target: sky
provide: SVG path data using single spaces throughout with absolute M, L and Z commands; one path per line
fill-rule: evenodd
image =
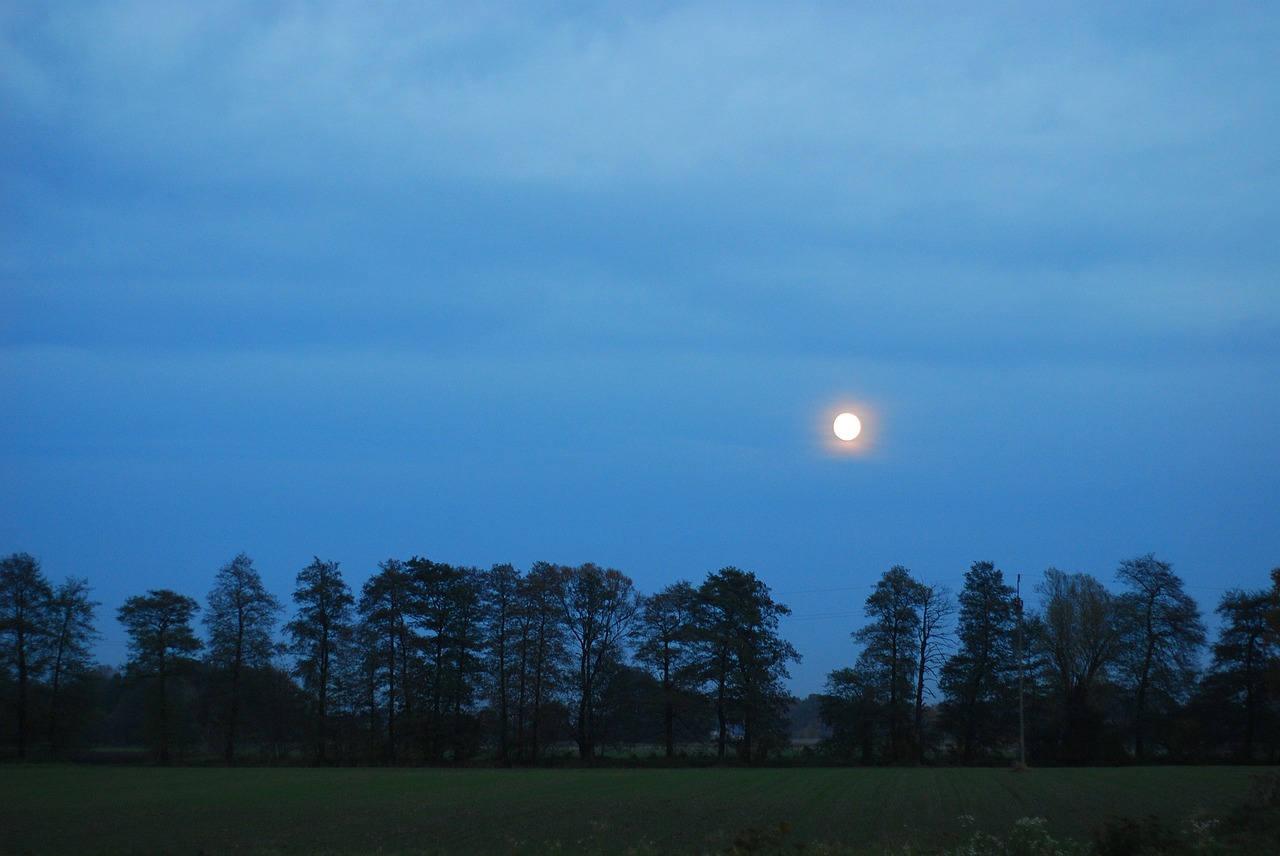
M 115 612 L 128 596 L 167 587 L 203 600 L 219 567 L 243 550 L 282 600 L 313 556 L 336 561 L 356 590 L 384 559 L 416 556 L 466 566 L 597 563 L 624 571 L 646 593 L 732 565 L 756 573 L 793 612 L 780 629 L 803 656 L 788 685 L 800 695 L 820 691 L 827 672 L 852 663 L 866 595 L 891 565 L 958 592 L 971 563 L 989 559 L 1031 593 L 1047 567 L 1093 574 L 1115 590 L 1118 563 L 1151 552 L 1172 565 L 1207 614 L 1229 587 L 1262 588 L 1280 556 L 1280 5 L 1272 3 L 714 2 L 0 2 L 0 553 L 31 552 L 52 580 L 87 576 L 100 603 L 101 657 L 116 665 L 128 656 Z M 864 435 L 838 449 L 829 420 L 843 408 L 862 416 Z

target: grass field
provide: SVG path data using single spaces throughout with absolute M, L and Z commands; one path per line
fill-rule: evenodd
M 127 768 L 84 766 L 0 766 L 0 853 L 65 854 L 383 854 L 650 853 L 718 853 L 738 831 L 788 821 L 796 841 L 837 844 L 850 850 L 902 844 L 937 845 L 960 831 L 960 815 L 974 815 L 980 828 L 1003 833 L 1021 816 L 1045 817 L 1054 835 L 1083 838 L 1108 815 L 1157 816 L 1174 825 L 1200 812 L 1222 813 L 1245 799 L 1260 769 L 1232 767 L 1004 770 L 972 769 L 836 769 L 520 770 Z

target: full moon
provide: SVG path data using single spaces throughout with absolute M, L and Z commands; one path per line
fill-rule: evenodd
M 833 428 L 835 435 L 841 440 L 847 442 L 854 440 L 861 432 L 861 423 L 858 417 L 851 413 L 845 412 L 837 416 L 834 421 Z

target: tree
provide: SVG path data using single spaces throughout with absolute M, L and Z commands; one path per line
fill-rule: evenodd
M 414 658 L 413 634 L 409 625 L 413 604 L 416 598 L 415 585 L 404 563 L 395 559 L 389 559 L 379 564 L 379 572 L 364 583 L 358 609 L 368 640 L 366 652 L 374 669 L 374 676 L 381 672 L 385 686 L 387 756 L 394 761 L 397 756 L 397 711 L 412 720 L 412 695 L 410 691 Z
M 944 698 L 942 705 L 943 721 L 958 741 L 961 763 L 966 766 L 973 763 L 978 754 L 993 751 L 1000 739 L 1011 734 L 1016 703 L 1016 663 L 1014 647 L 1017 613 L 1014 587 L 1006 585 L 1001 571 L 987 560 L 972 563 L 959 596 L 958 649 L 942 668 L 939 682 Z
M 0 560 L 0 661 L 16 682 L 17 754 L 25 758 L 29 733 L 31 687 L 43 666 L 42 658 L 46 648 L 50 604 L 53 592 L 36 559 L 27 553 L 14 553 Z
M 1146 761 L 1147 722 L 1153 695 L 1158 695 L 1166 709 L 1184 701 L 1195 682 L 1197 657 L 1205 642 L 1205 630 L 1197 603 L 1183 590 L 1183 581 L 1172 572 L 1171 566 L 1150 553 L 1121 563 L 1116 575 L 1129 589 L 1119 600 L 1128 635 L 1123 658 L 1134 683 L 1133 727 L 1135 760 Z
M 739 755 L 750 763 L 768 746 L 785 735 L 791 697 L 781 682 L 789 676 L 787 664 L 800 661 L 800 654 L 777 633 L 780 618 L 790 614 L 789 608 L 773 600 L 768 587 L 751 573 L 729 566 L 709 575 L 699 588 L 696 637 L 703 650 L 705 673 L 712 684 L 717 723 L 717 758 L 725 759 L 730 723 L 740 729 Z
M 168 764 L 170 757 L 170 741 L 171 731 L 169 697 L 169 679 L 194 666 L 193 655 L 202 647 L 191 626 L 191 620 L 200 607 L 195 600 L 167 589 L 148 591 L 145 595 L 130 597 L 118 611 L 118 617 L 129 635 L 130 660 L 126 667 L 133 677 L 153 679 L 156 687 L 158 760 L 162 764 Z
M 865 612 L 871 622 L 853 633 L 855 640 L 864 646 L 857 666 L 866 673 L 877 688 L 877 695 L 883 699 L 888 743 L 888 755 L 892 761 L 901 762 L 915 759 L 918 752 L 907 726 L 912 719 L 912 704 L 921 667 L 920 659 L 921 641 L 925 635 L 922 629 L 921 610 L 929 589 L 914 578 L 904 566 L 894 566 L 882 576 L 865 602 Z
M 432 761 L 440 762 L 451 756 L 455 761 L 471 751 L 476 741 L 475 724 L 470 713 L 473 696 L 473 678 L 480 670 L 480 599 L 478 571 L 414 557 L 405 565 L 414 585 L 410 613 L 422 657 L 423 679 L 421 707 L 425 723 L 425 752 Z
M 1233 588 L 1225 594 L 1216 610 L 1221 620 L 1218 640 L 1213 649 L 1213 660 L 1210 667 L 1210 678 L 1229 692 L 1235 708 L 1243 715 L 1239 726 L 1240 754 L 1243 761 L 1252 762 L 1261 725 L 1272 719 L 1266 676 L 1275 666 L 1280 650 L 1280 640 L 1269 620 L 1280 605 L 1274 590 L 1245 591 Z
M 699 668 L 694 631 L 697 609 L 697 592 L 687 580 L 681 580 L 642 600 L 636 659 L 658 680 L 666 757 L 674 759 L 676 725 L 682 711 L 690 707 L 698 698 Z
M 92 666 L 92 644 L 98 637 L 95 625 L 95 610 L 99 603 L 90 599 L 88 580 L 68 576 L 65 582 L 54 589 L 49 611 L 50 655 L 50 688 L 49 737 L 51 746 L 57 749 L 59 742 L 61 703 L 67 681 L 87 678 Z
M 510 764 L 513 745 L 518 728 L 513 723 L 518 706 L 516 688 L 519 684 L 520 620 L 520 574 L 511 564 L 494 564 L 483 579 L 481 599 L 485 625 L 486 653 L 487 693 L 490 706 L 496 721 L 496 734 L 500 759 L 503 764 Z
M 218 571 L 213 588 L 208 597 L 208 610 L 203 619 L 208 631 L 208 661 L 226 683 L 226 711 L 224 757 L 228 763 L 234 762 L 237 732 L 244 692 L 243 674 L 247 669 L 268 667 L 276 651 L 274 636 L 275 627 L 283 608 L 279 600 L 266 589 L 250 558 L 241 552 Z
M 562 574 L 557 566 L 541 561 L 535 563 L 517 586 L 518 608 L 516 642 L 517 646 L 518 676 L 516 695 L 516 754 L 530 761 L 537 760 L 547 727 L 552 723 L 548 714 L 554 714 L 556 701 L 568 670 L 568 656 L 565 631 L 561 618 L 561 600 Z
M 951 617 L 955 612 L 955 604 L 948 588 L 934 584 L 921 584 L 920 599 L 920 617 L 917 653 L 917 672 L 915 680 L 915 696 L 913 720 L 914 740 L 917 750 L 922 755 L 917 759 L 923 761 L 924 741 L 924 701 L 928 679 L 937 677 L 948 642 L 945 634 Z
M 352 635 L 351 613 L 355 600 L 343 579 L 337 562 L 322 561 L 317 556 L 311 564 L 298 573 L 293 599 L 297 605 L 296 617 L 285 627 L 292 640 L 292 650 L 297 658 L 295 673 L 301 680 L 311 699 L 315 721 L 316 757 L 321 764 L 326 763 L 330 710 L 330 696 L 338 687 L 340 659 Z
M 575 645 L 575 687 L 577 706 L 575 736 L 581 758 L 593 757 L 597 744 L 596 711 L 606 687 L 603 679 L 623 658 L 623 645 L 637 612 L 637 597 L 632 580 L 617 570 L 600 568 L 590 562 L 575 568 L 559 567 L 560 584 L 557 589 L 561 607 L 563 625 L 569 638 Z
M 1105 712 L 1098 696 L 1121 652 L 1124 637 L 1115 598 L 1091 575 L 1079 573 L 1068 574 L 1051 567 L 1038 587 L 1044 600 L 1043 617 L 1031 624 L 1031 637 L 1044 668 L 1044 676 L 1058 703 L 1058 731 L 1060 746 L 1066 760 L 1076 763 L 1092 763 L 1100 760 L 1104 734 Z
M 822 697 L 820 715 L 824 723 L 832 729 L 827 744 L 836 754 L 851 762 L 857 752 L 862 764 L 869 764 L 873 759 L 878 732 L 882 726 L 881 712 L 884 706 L 884 699 L 879 696 L 880 688 L 868 672 L 848 667 L 831 671 L 826 678 L 826 692 Z

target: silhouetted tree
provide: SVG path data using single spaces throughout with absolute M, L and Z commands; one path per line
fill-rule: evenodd
M 92 645 L 99 635 L 95 626 L 95 610 L 99 603 L 90 598 L 88 580 L 70 577 L 54 589 L 49 610 L 49 672 L 50 692 L 49 715 L 49 738 L 52 748 L 58 750 L 61 725 L 62 702 L 68 684 L 87 680 L 93 668 Z
M 793 646 L 778 635 L 779 618 L 791 614 L 787 606 L 773 601 L 768 587 L 752 573 L 729 566 L 709 575 L 699 588 L 696 636 L 702 648 L 707 678 L 711 684 L 717 723 L 717 758 L 725 759 L 730 725 L 741 728 L 740 757 L 749 762 L 755 759 L 759 751 L 785 734 L 791 697 L 781 682 L 789 676 L 787 664 L 801 660 Z
M 520 756 L 529 761 L 537 760 L 548 727 L 563 709 L 557 704 L 569 669 L 565 629 L 562 621 L 561 594 L 563 579 L 558 567 L 546 562 L 536 562 L 518 584 L 519 612 L 516 638 L 518 664 L 516 745 Z
M 50 608 L 53 592 L 36 559 L 27 553 L 14 553 L 0 560 L 0 663 L 16 685 L 16 737 L 17 753 L 20 758 L 26 756 L 30 724 L 31 689 L 43 668 L 49 633 Z
M 208 609 L 203 620 L 209 633 L 207 660 L 225 689 L 225 732 L 224 757 L 227 762 L 234 762 L 237 733 L 244 697 L 244 675 L 247 669 L 268 667 L 277 649 L 274 639 L 275 627 L 283 608 L 279 600 L 266 589 L 250 557 L 241 552 L 218 571 L 213 588 L 208 597 Z
M 1172 571 L 1171 566 L 1149 554 L 1121 563 L 1116 575 L 1129 589 L 1118 599 L 1127 635 L 1120 657 L 1132 679 L 1134 696 L 1133 707 L 1134 756 L 1138 762 L 1146 761 L 1149 711 L 1155 696 L 1162 711 L 1168 712 L 1185 701 L 1195 683 L 1198 657 L 1205 642 L 1205 630 L 1197 603 L 1183 590 L 1183 581 Z
M 957 628 L 958 648 L 942 667 L 939 684 L 944 696 L 941 707 L 944 724 L 958 740 L 961 764 L 971 765 L 979 753 L 990 752 L 1013 732 L 1017 688 L 1015 646 L 1017 614 L 1014 588 L 1006 584 L 1001 571 L 987 560 L 972 563 L 959 596 L 959 614 Z
M 601 696 L 607 687 L 605 679 L 624 658 L 623 645 L 637 612 L 637 594 L 630 578 L 615 569 L 605 569 L 589 563 L 580 566 L 559 568 L 560 582 L 557 591 L 560 601 L 563 625 L 567 636 L 573 643 L 574 663 L 574 689 L 577 706 L 575 736 L 581 758 L 593 757 L 597 744 L 595 717 Z
M 896 763 L 916 759 L 918 750 L 907 727 L 912 720 L 912 701 L 916 693 L 916 682 L 920 669 L 920 642 L 923 637 L 921 610 L 928 593 L 928 588 L 914 578 L 905 567 L 895 566 L 883 574 L 865 603 L 865 612 L 871 622 L 853 633 L 855 640 L 863 646 L 856 665 L 877 687 L 876 695 L 882 698 L 888 744 L 888 757 Z
M 1080 573 L 1068 574 L 1050 567 L 1038 588 L 1043 598 L 1043 616 L 1029 624 L 1029 636 L 1043 668 L 1043 680 L 1052 693 L 1057 706 L 1059 743 L 1065 759 L 1074 763 L 1094 763 L 1100 760 L 1105 740 L 1105 712 L 1100 695 L 1121 652 L 1124 635 L 1116 600 L 1095 577 Z
M 422 658 L 424 673 L 421 707 L 425 722 L 426 754 L 434 762 L 444 761 L 447 755 L 456 760 L 470 750 L 476 739 L 474 722 L 470 710 L 474 692 L 474 679 L 479 671 L 481 639 L 479 572 L 473 569 L 456 567 L 415 557 L 405 564 L 413 584 L 414 598 L 411 605 L 411 616 Z
M 1225 594 L 1216 610 L 1221 620 L 1218 640 L 1214 647 L 1208 680 L 1219 685 L 1240 713 L 1239 718 L 1231 716 L 1238 724 L 1237 740 L 1241 759 L 1247 762 L 1254 761 L 1260 726 L 1274 724 L 1274 713 L 1266 679 L 1280 654 L 1280 641 L 1269 620 L 1280 605 L 1272 589 L 1252 591 L 1233 589 Z
M 689 710 L 701 701 L 698 687 L 701 681 L 695 633 L 699 594 L 687 580 L 681 580 L 642 600 L 641 616 L 637 634 L 636 658 L 657 680 L 662 717 L 665 752 L 668 759 L 674 758 L 676 725 L 682 711 Z
M 918 635 L 917 666 L 913 720 L 914 741 L 922 761 L 925 744 L 924 726 L 925 714 L 924 702 L 927 691 L 927 682 L 938 677 L 938 671 L 944 662 L 945 652 L 949 646 L 948 626 L 955 611 L 955 603 L 949 590 L 944 586 L 922 583 L 920 595 L 920 619 Z
M 398 754 L 397 713 L 401 712 L 412 723 L 413 715 L 411 684 L 416 676 L 414 635 L 410 627 L 411 616 L 417 596 L 415 583 L 405 564 L 397 559 L 389 559 L 379 564 L 379 572 L 364 583 L 358 607 L 367 644 L 364 653 L 371 669 L 370 678 L 376 682 L 381 678 L 382 699 L 386 708 L 386 742 L 388 758 L 395 760 Z M 371 701 L 371 706 L 376 706 L 376 698 Z
M 521 575 L 511 564 L 494 564 L 482 580 L 481 599 L 484 623 L 486 681 L 485 692 L 494 720 L 499 759 L 505 764 L 510 762 L 518 728 L 515 724 L 520 673 L 519 665 L 521 621 L 520 590 Z
M 157 719 L 157 754 L 160 764 L 168 764 L 170 759 L 170 678 L 194 667 L 193 655 L 202 647 L 191 626 L 191 620 L 200 607 L 195 600 L 167 589 L 148 591 L 145 595 L 130 597 L 118 611 L 118 616 L 129 636 L 130 659 L 127 665 L 128 672 L 134 677 L 153 680 L 156 687 Z
M 297 658 L 295 670 L 311 700 L 315 722 L 316 757 L 320 763 L 326 763 L 330 710 L 330 696 L 338 687 L 340 659 L 352 636 L 351 612 L 355 601 L 341 574 L 338 563 L 323 561 L 316 557 L 311 564 L 298 573 L 293 599 L 297 606 L 295 617 L 285 628 L 292 640 L 292 650 Z
M 885 700 L 880 694 L 883 687 L 872 678 L 872 673 L 848 667 L 831 671 L 827 677 L 820 710 L 822 721 L 832 729 L 826 744 L 829 751 L 849 762 L 854 761 L 855 752 L 863 765 L 873 762 L 876 744 L 883 729 L 883 714 Z

